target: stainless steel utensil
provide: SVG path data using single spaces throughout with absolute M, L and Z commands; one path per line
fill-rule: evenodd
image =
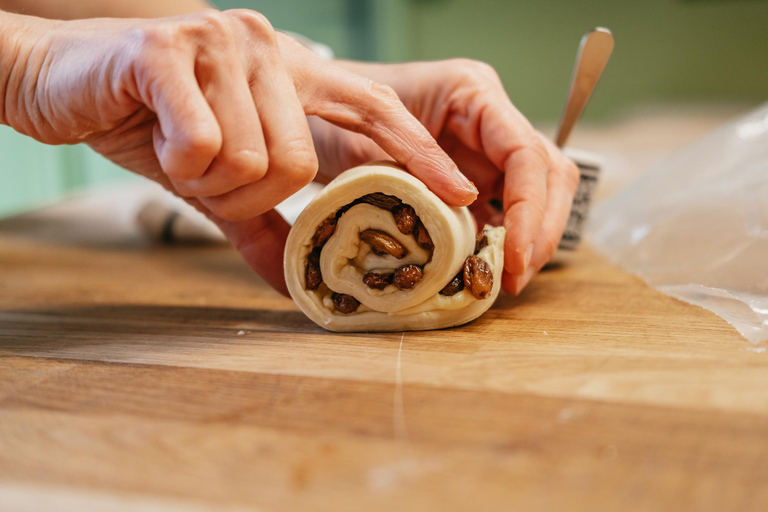
M 575 124 L 581 116 L 609 60 L 614 47 L 614 40 L 610 30 L 598 27 L 585 35 L 581 41 L 576 61 L 570 89 L 564 110 L 559 125 L 556 138 L 556 144 L 560 147 L 564 146 Z

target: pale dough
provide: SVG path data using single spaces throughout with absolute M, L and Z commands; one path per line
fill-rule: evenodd
M 477 300 L 466 290 L 449 297 L 438 293 L 463 267 L 465 259 L 475 251 L 475 229 L 469 209 L 447 206 L 419 180 L 395 166 L 380 161 L 346 171 L 325 187 L 300 215 L 290 233 L 286 244 L 284 270 L 289 292 L 302 311 L 317 324 L 326 329 L 339 332 L 360 331 L 396 331 L 436 329 L 464 324 L 482 315 L 493 303 L 499 294 L 503 267 L 504 228 L 485 226 L 488 244 L 478 254 L 489 266 L 495 278 L 489 298 Z M 382 193 L 396 197 L 412 207 L 428 231 L 434 244 L 432 259 L 428 261 L 429 253 L 418 246 L 411 235 L 402 235 L 397 229 L 391 212 L 368 204 L 356 204 L 342 215 L 332 236 L 321 250 L 320 263 L 324 285 L 317 290 L 306 290 L 305 285 L 305 269 L 313 235 L 322 221 L 344 206 L 365 195 L 373 193 Z M 423 265 L 423 279 L 408 291 L 389 286 L 383 290 L 370 289 L 362 281 L 362 275 L 369 270 L 397 267 L 406 263 Z M 360 242 L 359 233 L 370 228 L 384 231 L 394 237 L 409 250 L 406 258 L 397 261 L 390 255 L 375 255 L 366 244 Z M 351 295 L 361 303 L 356 312 L 345 315 L 334 310 L 329 291 Z

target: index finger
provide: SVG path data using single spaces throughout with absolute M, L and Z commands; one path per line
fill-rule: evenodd
M 298 89 L 307 115 L 316 115 L 338 126 L 367 136 L 396 161 L 407 168 L 411 173 L 422 181 L 437 195 L 447 203 L 456 206 L 470 205 L 477 198 L 477 188 L 461 173 L 456 165 L 440 147 L 431 134 L 405 107 L 391 88 L 376 83 L 333 66 L 327 66 L 319 70 L 308 83 Z

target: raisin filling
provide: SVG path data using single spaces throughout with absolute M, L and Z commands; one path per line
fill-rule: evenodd
M 322 221 L 316 230 L 311 241 L 312 250 L 308 255 L 305 270 L 305 282 L 307 290 L 317 290 L 323 282 L 319 261 L 322 248 L 334 233 L 339 220 L 344 213 L 356 205 L 365 203 L 391 212 L 398 230 L 405 235 L 412 235 L 418 246 L 430 252 L 430 260 L 434 251 L 434 244 L 428 231 L 411 206 L 402 202 L 399 198 L 381 193 L 367 194 L 344 206 Z M 450 297 L 466 288 L 476 299 L 482 300 L 489 296 L 493 286 L 493 275 L 487 263 L 477 256 L 478 252 L 488 245 L 487 235 L 483 232 L 477 235 L 474 254 L 466 259 L 461 270 L 439 293 Z M 392 272 L 380 272 L 368 271 L 361 280 L 371 289 L 382 290 L 391 284 L 402 290 L 412 289 L 423 277 L 423 266 L 411 264 L 399 267 Z M 408 251 L 401 243 L 383 231 L 371 229 L 360 232 L 360 240 L 370 245 L 373 252 L 378 255 L 387 254 L 399 259 L 405 257 Z M 354 313 L 361 303 L 353 296 L 330 291 L 335 310 L 345 314 Z

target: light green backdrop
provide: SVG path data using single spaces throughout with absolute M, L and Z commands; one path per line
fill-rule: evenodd
M 221 8 L 246 7 L 262 11 L 277 28 L 292 30 L 332 46 L 339 57 L 388 61 L 445 58 L 459 56 L 481 59 L 496 66 L 514 103 L 533 120 L 550 121 L 559 117 L 580 36 L 598 24 L 613 29 L 617 42 L 614 58 L 585 117 L 593 119 L 605 118 L 629 106 L 647 103 L 718 102 L 760 103 L 768 98 L 768 0 L 548 0 L 524 1 L 478 0 L 213 0 Z M 130 175 L 82 147 L 45 147 L 0 126 L 0 215 L 47 203 L 74 189 L 132 179 Z
M 93 186 L 125 182 L 139 178 L 121 169 L 84 146 L 47 146 L 19 134 L 5 126 L 0 126 L 0 215 L 6 215 L 50 203 L 70 192 Z

